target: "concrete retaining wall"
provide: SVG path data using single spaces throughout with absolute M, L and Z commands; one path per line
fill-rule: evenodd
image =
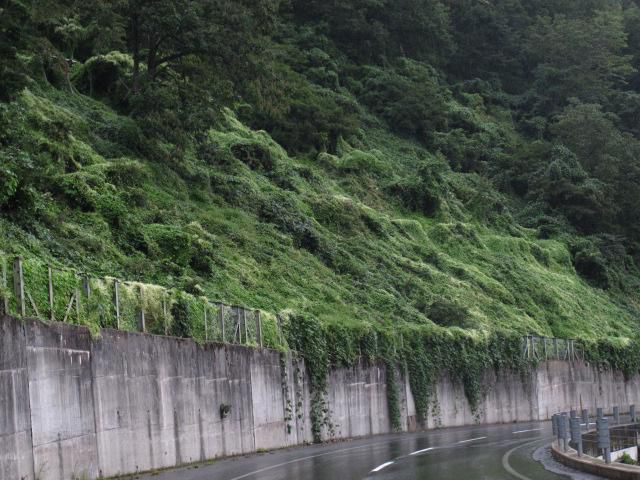
M 273 351 L 214 344 L 201 346 L 190 340 L 105 330 L 99 339 L 92 339 L 87 328 L 60 324 L 48 325 L 32 320 L 20 321 L 7 317 L 0 319 L 0 480 L 67 480 L 104 477 L 157 469 L 221 457 L 311 442 L 311 393 L 303 362 Z M 426 428 L 483 423 L 493 423 L 547 419 L 554 411 L 578 407 L 591 408 L 640 403 L 640 377 L 627 382 L 616 372 L 599 372 L 586 364 L 552 361 L 543 364 L 526 378 L 507 372 L 487 372 L 483 381 L 490 388 L 478 411 L 472 414 L 461 387 L 445 376 L 436 384 L 436 401 L 426 424 Z M 387 373 L 383 366 L 360 363 L 352 367 L 331 370 L 326 398 L 330 421 L 323 433 L 324 439 L 338 439 L 389 432 L 391 428 L 388 412 Z M 403 430 L 417 430 L 415 405 L 408 378 L 400 376 L 398 389 Z M 223 405 L 231 406 L 228 415 L 220 415 Z
M 14 321 L 0 321 L 0 480 L 34 479 L 31 425 L 26 348 L 22 326 Z

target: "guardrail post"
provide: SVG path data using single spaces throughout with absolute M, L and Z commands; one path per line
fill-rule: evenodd
M 603 455 L 606 463 L 609 464 L 611 463 L 611 454 L 610 450 L 611 446 L 608 419 L 604 418 L 598 418 L 596 422 L 597 429 L 598 447 L 599 449 L 603 450 Z
M 636 422 L 636 409 L 634 404 L 630 405 L 630 414 L 631 422 L 634 423 Z
M 18 309 L 18 314 L 22 317 L 26 316 L 25 290 L 24 285 L 24 276 L 22 259 L 19 257 L 14 260 L 14 264 L 13 268 L 14 272 L 14 287 L 17 307 Z
M 578 456 L 582 456 L 583 451 L 582 440 L 582 435 L 580 423 L 580 419 L 576 417 L 571 417 L 570 421 L 571 441 L 574 447 L 578 452 Z
M 589 413 L 588 409 L 583 409 L 582 412 L 582 423 L 585 424 L 585 430 L 586 432 L 589 428 Z
M 620 423 L 620 415 L 619 408 L 618 406 L 614 406 L 613 409 L 614 422 L 616 425 Z
M 568 442 L 570 437 L 569 424 L 569 418 L 566 413 L 562 413 L 559 420 L 559 436 L 562 441 L 563 450 L 566 452 L 568 451 Z

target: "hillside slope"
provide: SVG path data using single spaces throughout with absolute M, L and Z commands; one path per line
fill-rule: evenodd
M 210 130 L 199 151 L 186 151 L 181 162 L 172 162 L 172 147 L 147 143 L 135 123 L 89 97 L 36 87 L 23 91 L 13 103 L 2 106 L 3 156 L 22 163 L 29 182 L 18 209 L 6 204 L 0 227 L 0 244 L 6 253 L 34 256 L 101 275 L 112 275 L 186 289 L 231 303 L 246 304 L 272 312 L 287 310 L 313 315 L 327 323 L 397 326 L 403 322 L 480 330 L 594 339 L 605 336 L 632 337 L 637 329 L 637 306 L 621 295 L 592 287 L 576 273 L 568 244 L 576 239 L 568 235 L 543 240 L 537 230 L 521 227 L 511 216 L 520 206 L 497 192 L 491 183 L 474 173 L 453 173 L 442 156 L 431 154 L 418 144 L 391 134 L 372 117 L 353 145 L 341 140 L 335 155 L 327 154 L 291 156 L 266 133 L 248 128 L 227 109 L 220 126 Z

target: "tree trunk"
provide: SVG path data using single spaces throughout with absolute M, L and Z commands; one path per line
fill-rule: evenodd
M 158 63 L 157 61 L 158 43 L 155 39 L 150 39 L 149 44 L 149 49 L 147 59 L 147 70 L 148 76 L 150 80 L 154 80 L 157 73 L 157 69 Z
M 132 89 L 134 93 L 139 92 L 140 61 L 140 38 L 139 31 L 140 27 L 139 22 L 139 13 L 132 14 L 132 40 L 133 62 L 133 70 Z

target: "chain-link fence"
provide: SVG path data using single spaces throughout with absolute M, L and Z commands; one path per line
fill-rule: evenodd
M 93 327 L 125 330 L 193 338 L 201 342 L 222 342 L 274 348 L 286 348 L 277 317 L 255 309 L 215 302 L 174 289 L 136 282 L 128 282 L 110 277 L 99 278 L 72 270 L 53 267 L 37 259 L 14 258 L 0 252 L 0 313 L 22 317 L 35 317 L 43 320 L 82 324 Z
M 579 348 L 575 340 L 571 339 L 566 339 L 543 337 L 529 335 L 523 337 L 522 350 L 524 358 L 531 360 L 537 360 L 541 361 L 548 360 L 559 360 L 572 361 L 579 360 L 584 358 L 583 353 Z
M 97 277 L 67 269 L 53 267 L 37 259 L 26 259 L 11 257 L 0 252 L 0 312 L 23 317 L 29 316 L 51 321 L 78 323 L 96 327 L 193 338 L 202 342 L 210 341 L 279 348 L 286 348 L 279 319 L 259 310 L 216 302 L 181 291 L 143 283 L 122 281 L 111 277 Z M 542 337 L 530 335 L 523 338 L 522 351 L 527 360 L 545 360 L 554 359 L 572 361 L 584 358 L 574 340 Z

